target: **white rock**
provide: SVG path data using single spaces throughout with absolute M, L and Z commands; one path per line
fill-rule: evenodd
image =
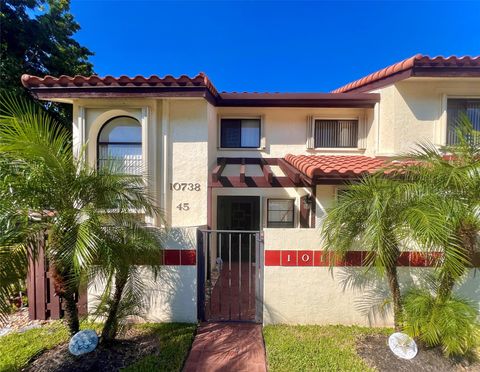
M 0 328 L 0 337 L 4 336 L 8 334 L 12 331 L 12 328 L 7 326 L 8 327 Z
M 390 349 L 397 357 L 408 360 L 412 359 L 416 356 L 418 352 L 418 348 L 416 343 L 411 337 L 404 333 L 397 332 L 392 334 L 389 338 L 388 342 Z

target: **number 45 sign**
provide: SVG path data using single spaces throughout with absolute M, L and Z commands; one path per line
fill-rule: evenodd
M 190 210 L 190 208 L 189 203 L 181 203 L 177 205 L 176 208 L 181 211 L 186 211 Z

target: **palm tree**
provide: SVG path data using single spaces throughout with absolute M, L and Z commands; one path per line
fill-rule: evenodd
M 395 329 L 399 330 L 401 326 L 402 301 L 397 271 L 397 262 L 400 256 L 400 246 L 405 237 L 405 228 L 403 220 L 403 214 L 405 207 L 400 196 L 400 190 L 395 182 L 385 178 L 377 176 L 378 177 L 365 177 L 355 184 L 351 184 L 339 197 L 336 205 L 329 209 L 323 224 L 322 232 L 325 250 L 344 255 L 357 243 L 368 251 L 365 262 L 368 267 L 376 267 L 381 273 L 385 273 L 392 297 Z
M 402 305 L 396 269 L 400 246 L 414 246 L 426 252 L 440 252 L 444 255 L 438 262 L 437 271 L 439 276 L 438 295 L 440 299 L 449 300 L 454 285 L 465 272 L 479 246 L 480 218 L 480 144 L 478 132 L 474 131 L 467 117 L 462 117 L 457 132 L 459 143 L 440 149 L 430 144 L 420 144 L 418 150 L 405 155 L 385 169 L 380 170 L 376 175 L 362 179 L 358 184 L 350 185 L 345 193 L 339 199 L 337 204 L 328 212 L 323 228 L 326 248 L 344 254 L 357 242 L 369 251 L 366 263 L 371 266 L 377 266 L 386 273 L 394 305 L 395 328 L 399 329 Z
M 439 262 L 438 271 L 440 283 L 438 287 L 438 295 L 446 299 L 451 293 L 454 285 L 472 263 L 479 246 L 480 222 L 480 133 L 474 130 L 472 125 L 466 115 L 459 118 L 457 133 L 458 143 L 440 149 L 431 144 L 420 144 L 418 150 L 405 155 L 402 158 L 406 165 L 400 171 L 402 181 L 407 185 L 405 196 L 409 197 L 411 206 L 429 213 L 422 216 L 412 228 L 412 232 L 423 246 L 442 252 L 444 257 Z M 438 221 L 443 221 L 441 225 L 432 228 L 432 218 Z M 422 237 L 418 233 L 425 229 L 430 229 L 429 233 Z M 428 239 L 422 239 L 428 235 Z
M 108 214 L 108 224 L 104 229 L 104 248 L 99 256 L 99 265 L 92 267 L 90 271 L 92 279 L 101 281 L 105 288 L 95 312 L 96 314 L 106 318 L 102 333 L 102 343 L 107 344 L 115 338 L 124 321 L 131 315 L 142 316 L 148 305 L 145 293 L 146 285 L 146 278 L 150 274 L 153 281 L 156 281 L 160 273 L 162 261 L 162 253 L 161 248 L 165 233 L 147 226 L 133 215 L 115 214 Z
M 70 134 L 40 107 L 28 101 L 9 95 L 3 95 L 0 100 L 0 153 L 10 166 L 0 167 L 0 197 L 5 198 L 2 203 L 9 204 L 14 212 L 3 216 L 22 216 L 21 224 L 11 218 L 9 223 L 22 227 L 19 234 L 1 242 L 2 270 L 11 267 L 10 272 L 0 273 L 0 287 L 4 288 L 23 274 L 17 271 L 22 260 L 26 268 L 26 257 L 36 255 L 28 243 L 36 239 L 34 232 L 39 229 L 31 227 L 38 225 L 49 235 L 45 251 L 55 283 L 56 294 L 64 301 L 70 333 L 75 334 L 79 328 L 78 310 L 76 306 L 75 295 L 89 267 L 108 256 L 104 252 L 107 247 L 104 243 L 105 211 L 114 210 L 118 215 L 130 213 L 135 210 L 151 216 L 159 215 L 159 210 L 146 190 L 144 179 L 140 177 L 119 175 L 106 169 L 99 171 L 88 166 L 81 158 L 74 157 Z M 111 249 L 109 254 L 116 254 Z

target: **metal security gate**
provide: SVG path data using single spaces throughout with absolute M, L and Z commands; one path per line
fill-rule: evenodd
M 241 321 L 262 322 L 262 271 L 260 235 L 258 231 L 208 230 L 200 230 L 199 235 L 199 259 L 198 263 L 199 275 L 199 312 L 201 320 L 216 321 Z

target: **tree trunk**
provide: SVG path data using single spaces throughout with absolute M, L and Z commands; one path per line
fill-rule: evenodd
M 67 322 L 70 334 L 72 336 L 78 332 L 79 332 L 79 320 L 77 304 L 73 293 L 66 293 L 62 296 L 65 302 L 65 309 Z
M 79 331 L 79 320 L 77 304 L 75 298 L 75 293 L 78 292 L 78 288 L 73 288 L 72 284 L 68 280 L 68 275 L 63 275 L 58 272 L 54 267 L 50 267 L 50 275 L 54 282 L 54 286 L 55 292 L 58 296 L 64 300 L 65 306 L 66 319 L 70 334 L 72 336 Z
M 477 236 L 477 232 L 473 226 L 463 224 L 458 231 L 458 235 L 462 243 L 461 253 L 468 261 L 470 265 L 473 265 L 473 261 L 476 247 Z M 437 294 L 439 298 L 444 299 L 450 296 L 457 281 L 466 271 L 467 267 L 463 267 L 459 273 L 455 273 L 455 275 L 450 272 L 446 271 L 442 273 L 438 290 Z
M 118 329 L 118 318 L 117 318 L 120 302 L 122 298 L 123 291 L 127 282 L 128 277 L 128 273 L 124 272 L 117 274 L 115 280 L 115 291 L 108 310 L 109 310 L 107 318 L 102 331 L 101 343 L 106 344 L 114 340 L 117 335 Z
M 386 268 L 386 272 L 390 290 L 391 292 L 393 302 L 394 322 L 394 327 L 397 332 L 402 330 L 401 322 L 402 314 L 402 305 L 400 288 L 399 284 L 396 263 L 395 259 L 395 264 L 390 266 Z
M 449 297 L 451 294 L 456 281 L 452 274 L 449 272 L 442 272 L 440 275 L 440 282 L 438 288 L 437 297 L 443 300 Z

